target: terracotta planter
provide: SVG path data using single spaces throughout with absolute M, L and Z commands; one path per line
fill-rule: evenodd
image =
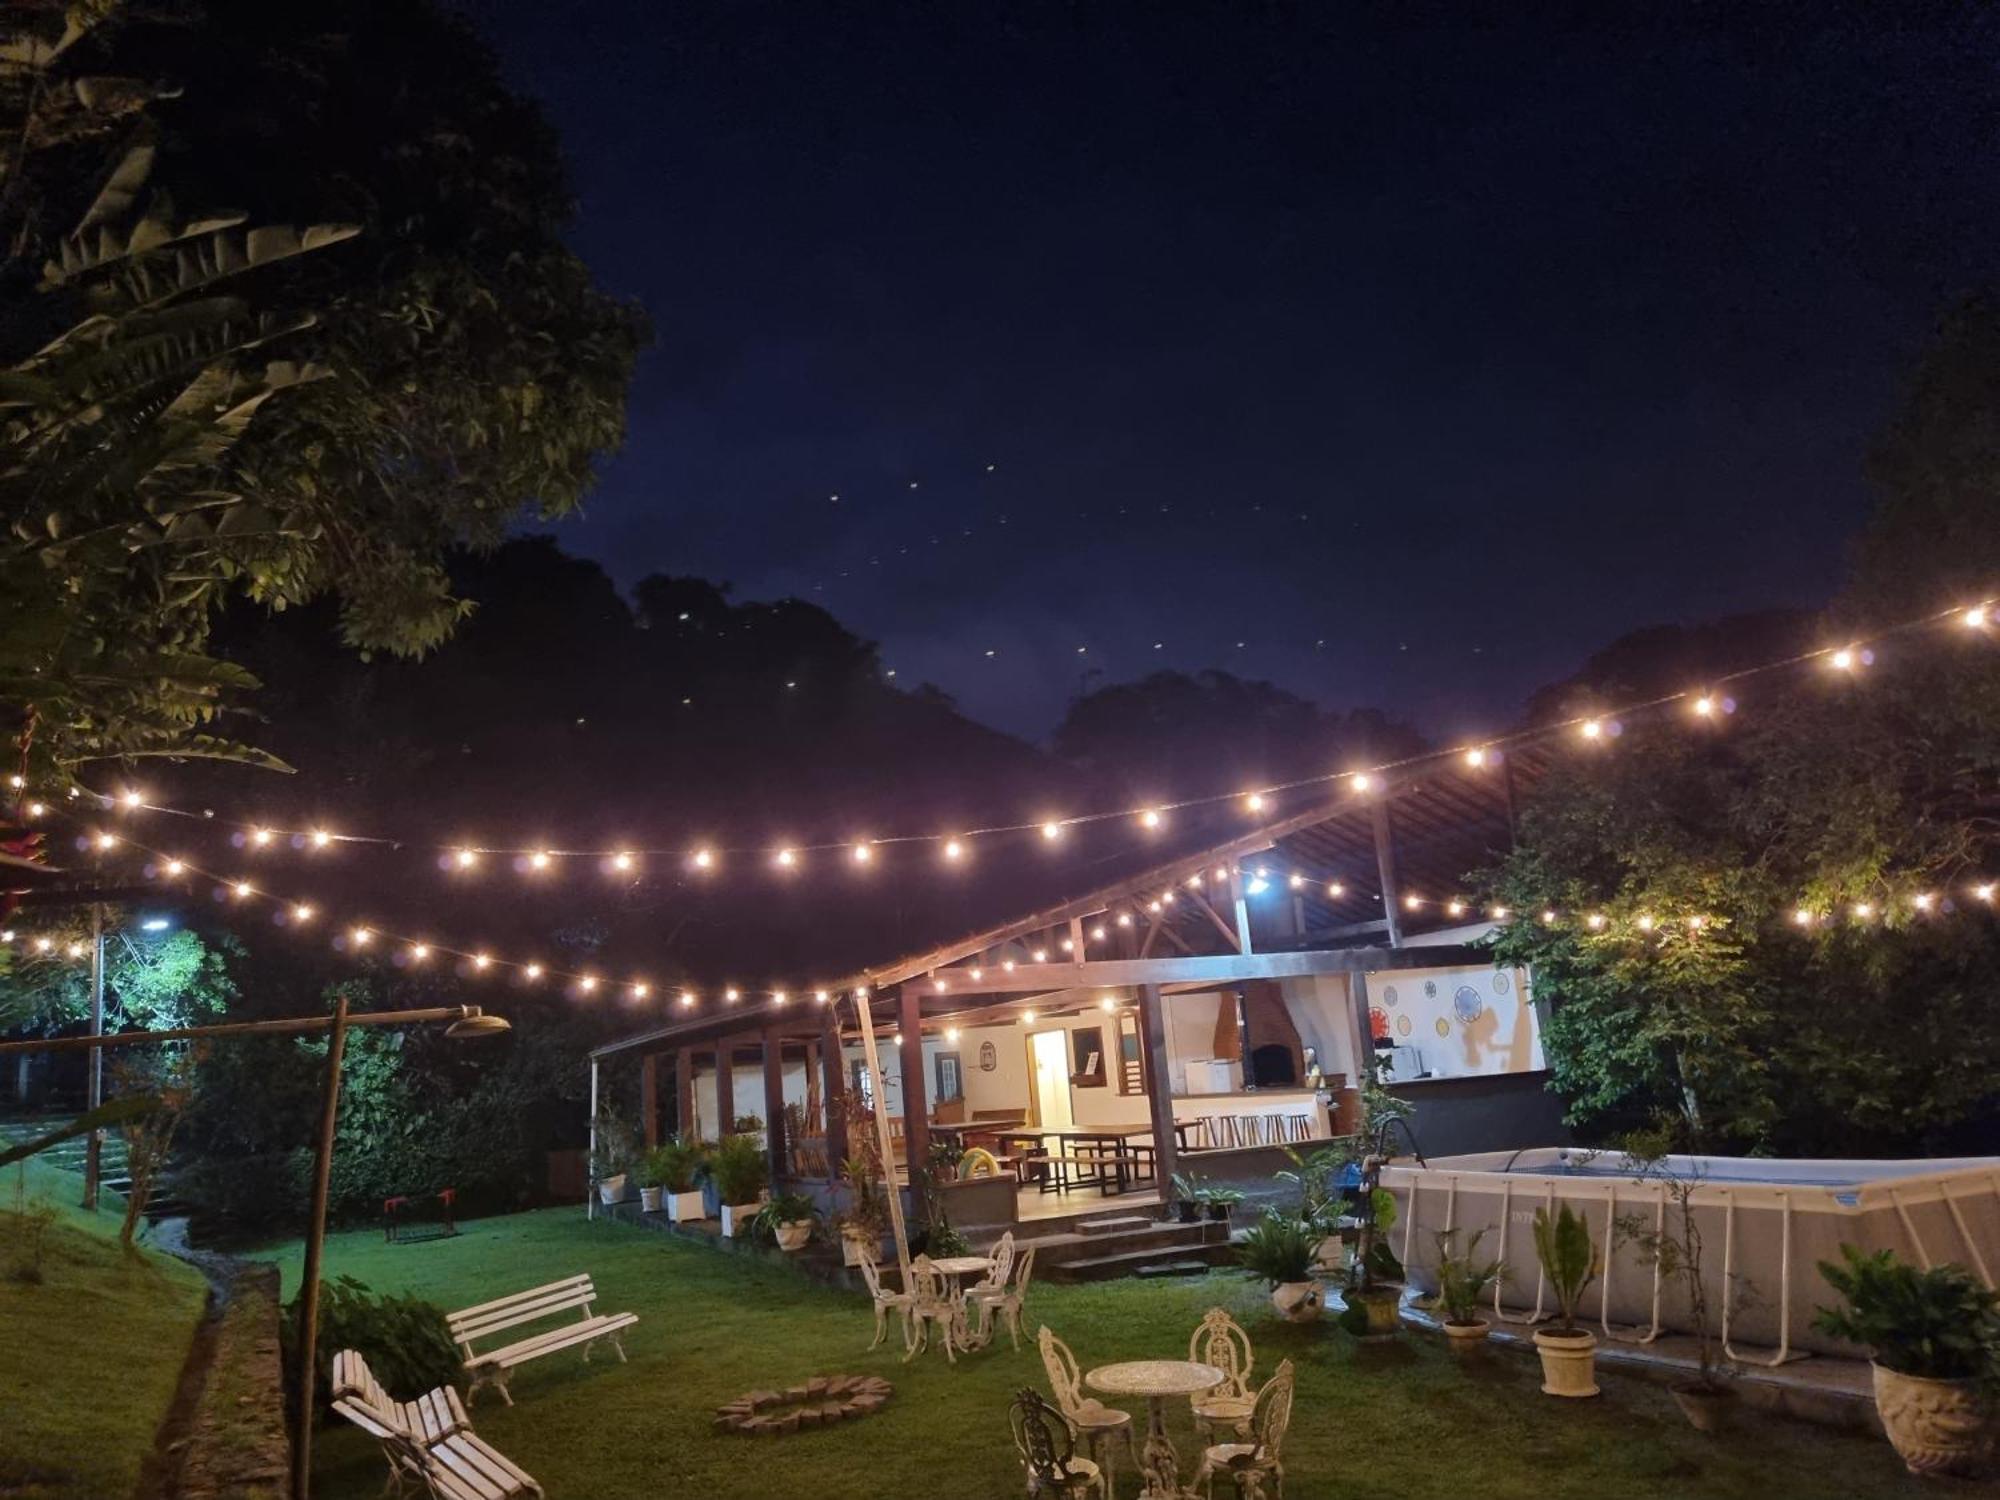
M 809 1241 L 813 1226 L 811 1218 L 781 1223 L 776 1226 L 775 1233 L 777 1244 L 782 1251 L 791 1252 L 802 1250 Z
M 1288 1322 L 1303 1323 L 1314 1321 L 1320 1317 L 1324 1301 L 1324 1285 L 1317 1281 L 1279 1283 L 1271 1292 L 1271 1302 L 1279 1317 Z
M 1487 1339 L 1490 1332 L 1490 1322 L 1482 1318 L 1475 1318 L 1468 1322 L 1443 1321 L 1441 1325 L 1448 1339 L 1448 1346 L 1455 1352 L 1463 1352 L 1480 1347 Z
M 1872 1365 L 1876 1405 L 1888 1438 L 1913 1475 L 1975 1476 L 1992 1461 L 1995 1447 L 1994 1413 L 1972 1379 L 1935 1379 L 1900 1373 L 1876 1363 Z
M 1695 1430 L 1707 1433 L 1720 1433 L 1729 1426 L 1734 1414 L 1737 1398 L 1735 1392 L 1725 1387 L 1706 1387 L 1694 1384 L 1673 1385 L 1670 1393 Z
M 627 1174 L 620 1173 L 603 1179 L 599 1182 L 598 1187 L 602 1203 L 608 1206 L 615 1205 L 624 1201 L 627 1195 Z
M 699 1221 L 705 1217 L 705 1203 L 702 1193 L 698 1190 L 665 1194 L 664 1201 L 672 1222 L 678 1224 Z
M 1544 1380 L 1541 1389 L 1545 1394 L 1567 1398 L 1594 1397 L 1600 1393 L 1594 1379 L 1595 1336 L 1587 1331 L 1560 1333 L 1547 1330 L 1536 1330 L 1533 1339 L 1541 1358 Z
M 662 1206 L 662 1189 L 657 1186 L 647 1186 L 640 1189 L 642 1211 L 650 1213 L 660 1211 Z

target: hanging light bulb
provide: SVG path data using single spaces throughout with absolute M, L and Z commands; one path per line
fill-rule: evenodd
M 1156 830 L 1162 826 L 1164 820 L 1161 812 L 1157 809 L 1148 808 L 1140 813 L 1139 818 L 1142 826 L 1150 830 Z
M 1989 613 L 1985 604 L 1965 608 L 1960 617 L 1960 621 L 1966 628 L 1976 630 L 1984 628 L 1989 623 Z
M 1266 805 L 1266 800 L 1263 794 L 1254 792 L 1247 795 L 1244 799 L 1246 810 L 1252 813 L 1262 812 Z
M 1149 912 L 1157 914 L 1163 912 L 1163 901 L 1160 899 L 1156 899 L 1149 903 L 1148 908 Z
M 357 947 L 364 947 L 370 942 L 372 934 L 367 927 L 357 926 L 351 931 L 350 938 L 353 945 Z
M 115 847 L 118 841 L 115 835 L 108 832 L 101 832 L 96 836 L 95 843 L 97 848 L 101 851 L 107 851 Z
M 543 966 L 538 962 L 531 962 L 525 966 L 524 973 L 525 978 L 531 981 L 539 980 L 544 972 Z
M 1711 696 L 1704 694 L 1693 701 L 1692 708 L 1695 715 L 1703 717 L 1713 717 L 1715 710 L 1715 703 Z
M 585 974 L 578 980 L 578 987 L 581 992 L 587 994 L 594 992 L 598 985 L 598 980 L 594 975 Z
M 301 923 L 309 921 L 314 914 L 314 909 L 310 904 L 300 903 L 293 906 L 291 914 L 294 922 Z
M 1303 874 L 1293 873 L 1288 880 L 1288 887 L 1295 891 L 1303 889 L 1306 884 L 1306 878 Z
M 619 872 L 630 872 L 636 866 L 636 858 L 629 850 L 619 850 L 614 853 L 611 862 L 613 869 Z M 712 861 L 712 857 L 707 850 L 700 850 L 694 855 L 693 862 L 697 868 L 707 869 Z
M 261 848 L 269 845 L 274 837 L 273 831 L 262 827 L 251 830 L 250 841 L 253 846 Z
M 120 800 L 127 810 L 137 810 L 143 803 L 143 794 L 134 788 L 125 792 Z
M 855 845 L 852 851 L 852 857 L 854 862 L 859 865 L 866 865 L 873 859 L 873 848 L 867 843 L 863 842 Z
M 1928 892 L 1920 892 L 1912 897 L 1912 906 L 1919 912 L 1928 913 L 1934 908 L 1934 896 Z
M 1062 951 L 1067 952 L 1074 952 L 1074 942 L 1070 937 L 1061 938 L 1059 945 Z
M 790 848 L 781 848 L 774 857 L 774 864 L 783 869 L 790 869 L 795 867 L 797 863 L 797 852 Z
M 1038 948 L 1031 953 L 1032 960 L 1037 964 L 1044 964 L 1047 960 L 1047 950 Z
M 1134 921 L 1131 912 L 1126 912 L 1121 912 L 1116 919 L 1118 925 L 1122 927 L 1130 927 Z
M 413 961 L 422 962 L 429 958 L 431 950 L 428 944 L 419 942 L 411 945 L 409 955 Z
M 33 946 L 37 952 L 46 953 L 52 950 L 54 946 L 53 940 L 45 936 L 38 936 L 34 941 Z
M 548 850 L 536 850 L 529 855 L 527 862 L 532 869 L 539 871 L 549 869 L 552 857 Z
M 163 871 L 170 876 L 177 876 L 184 872 L 185 867 L 184 862 L 177 858 L 166 860 Z
M 1461 900 L 1453 899 L 1446 904 L 1446 913 L 1454 918 L 1463 915 L 1466 909 L 1465 903 Z
M 1691 914 L 1686 920 L 1686 924 L 1690 931 L 1700 931 L 1706 926 L 1706 918 L 1699 914 Z
M 1101 924 L 1097 924 L 1091 929 L 1089 936 L 1092 941 L 1103 941 L 1106 935 L 1106 928 Z
M 468 869 L 477 864 L 479 856 L 472 848 L 460 848 L 453 856 L 454 861 L 460 869 Z
M 239 899 L 247 898 L 253 893 L 251 885 L 246 881 L 238 881 L 232 888 L 234 896 Z
M 690 990 L 683 990 L 679 996 L 679 1004 L 684 1008 L 691 1008 L 696 1002 L 696 996 Z
M 1337 899 L 1345 895 L 1344 883 L 1337 881 L 1330 881 L 1327 886 L 1327 893 L 1329 897 Z
M 1510 914 L 1509 909 L 1503 905 L 1496 905 L 1490 909 L 1490 915 L 1494 921 L 1505 921 Z
M 1047 841 L 1054 841 L 1060 838 L 1062 833 L 1062 828 L 1060 823 L 1054 820 L 1049 820 L 1042 823 L 1040 830 L 1041 836 Z
M 1656 925 L 1654 917 L 1650 914 L 1642 914 L 1636 919 L 1636 924 L 1641 931 L 1651 932 Z
M 1010 973 L 1014 971 L 1016 967 L 1016 961 L 1010 958 L 1003 959 L 1001 967 L 1004 971 Z
M 1349 784 L 1352 791 L 1358 794 L 1365 794 L 1375 786 L 1374 778 L 1366 773 L 1356 773 L 1349 777 Z
M 1865 902 L 1855 904 L 1852 908 L 1853 915 L 1857 920 L 1864 921 L 1869 920 L 1875 914 L 1872 904 Z
M 36 801 L 27 804 L 26 815 L 32 819 L 39 819 L 45 816 L 48 810 L 44 803 Z
M 827 1004 L 830 999 L 830 992 L 824 989 L 817 989 L 814 994 L 814 998 L 815 1004 L 822 1005 Z
M 332 835 L 326 829 L 318 829 L 313 831 L 310 837 L 313 848 L 326 848 L 332 840 Z
M 492 959 L 488 954 L 482 952 L 474 955 L 471 963 L 476 970 L 483 971 L 491 967 Z
M 961 1033 L 957 1027 L 948 1027 L 945 1032 L 945 1038 L 947 1042 L 955 1044 L 959 1041 Z
M 66 949 L 67 956 L 72 959 L 77 959 L 83 957 L 86 951 L 85 945 L 80 942 L 72 942 Z
M 975 982 L 980 982 L 983 978 L 983 967 L 974 966 L 969 970 L 970 978 Z
M 1974 887 L 1974 894 L 1977 899 L 1983 902 L 1990 903 L 1995 899 L 1996 886 L 1992 883 L 1983 883 Z
M 631 987 L 631 995 L 634 1000 L 645 1000 L 650 994 L 650 986 L 643 982 L 635 982 Z
M 1412 894 L 1405 896 L 1403 904 L 1407 910 L 1414 911 L 1418 910 L 1422 904 L 1421 898 Z
M 1798 908 L 1793 914 L 1793 919 L 1796 925 L 1803 927 L 1811 927 L 1815 920 L 1814 913 L 1807 908 Z
M 1163 905 L 1173 905 L 1176 900 L 1176 892 L 1170 888 L 1164 891 L 1160 899 Z
M 1021 1018 L 1024 1024 L 1032 1024 L 1036 1019 L 1036 1012 L 1033 1008 L 1023 1010 Z
M 779 1006 L 785 1005 L 789 999 L 786 991 L 782 989 L 773 991 L 772 996 L 773 1003 Z
M 1606 920 L 1604 914 L 1593 912 L 1586 919 L 1586 925 L 1593 931 L 1600 930 L 1605 926 Z
M 1601 720 L 1593 718 L 1584 721 L 1580 728 L 1580 733 L 1585 739 L 1594 740 L 1601 738 L 1604 732 L 1604 725 Z
M 947 991 L 949 987 L 947 982 L 943 975 L 934 976 L 934 985 L 936 992 L 943 993 Z
M 1541 922 L 1545 925 L 1554 925 L 1557 919 L 1557 913 L 1552 909 L 1544 909 L 1541 914 Z
M 740 998 L 740 991 L 736 988 L 732 986 L 725 989 L 724 994 L 725 1001 L 732 1004 L 736 1003 Z
M 943 855 L 947 861 L 957 861 L 963 858 L 965 851 L 963 843 L 956 837 L 947 840 L 943 846 Z

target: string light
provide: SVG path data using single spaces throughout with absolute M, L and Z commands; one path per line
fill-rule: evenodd
M 33 945 L 36 951 L 44 953 L 51 951 L 54 946 L 53 940 L 45 936 L 36 937 Z
M 727 1003 L 734 1004 L 740 999 L 740 991 L 736 988 L 732 986 L 725 989 L 724 994 L 724 998 Z
M 814 1002 L 818 1005 L 823 1005 L 827 1004 L 830 998 L 830 993 L 824 989 L 817 989 L 814 994 Z
M 630 851 L 620 850 L 613 855 L 611 862 L 614 870 L 621 872 L 629 872 L 635 867 L 636 861 L 635 857 Z M 698 869 L 707 869 L 712 862 L 712 855 L 706 850 L 698 850 L 692 861 Z
M 32 819 L 39 819 L 44 817 L 48 810 L 46 804 L 37 801 L 28 803 L 25 814 Z
M 1601 930 L 1605 926 L 1606 920 L 1603 914 L 1593 912 L 1586 919 L 1586 924 L 1592 931 Z
M 1262 794 L 1253 792 L 1244 797 L 1245 808 L 1250 812 L 1255 813 L 1263 811 L 1266 805 L 1266 799 Z
M 239 881 L 232 886 L 233 893 L 237 899 L 246 899 L 253 894 L 253 889 L 247 881 Z
M 945 1040 L 949 1043 L 955 1044 L 959 1041 L 961 1033 L 957 1027 L 948 1027 L 945 1031 Z
M 1302 874 L 1295 872 L 1288 877 L 1288 884 L 1289 888 L 1296 891 L 1304 888 L 1306 884 L 1306 877 Z
M 790 869 L 796 866 L 798 857 L 796 850 L 789 848 L 781 848 L 774 857 L 774 864 L 783 869 Z
M 1054 820 L 1042 822 L 1040 832 L 1044 840 L 1053 842 L 1061 837 L 1062 829 L 1060 823 Z
M 1975 897 L 1982 902 L 1991 903 L 1995 898 L 1996 886 L 1992 883 L 1981 883 L 1974 888 Z
M 1456 899 L 1448 902 L 1445 909 L 1448 915 L 1455 917 L 1463 915 L 1466 909 L 1465 903 Z
M 461 848 L 454 854 L 454 859 L 459 868 L 464 869 L 473 867 L 478 861 L 478 854 L 470 848 Z
M 1875 914 L 1872 904 L 1865 902 L 1855 903 L 1851 910 L 1855 919 L 1861 921 L 1867 921 Z
M 73 959 L 81 958 L 87 950 L 81 942 L 72 942 L 66 950 L 67 955 Z
M 473 955 L 472 964 L 475 970 L 483 971 L 489 968 L 492 962 L 490 955 L 483 952 Z
M 1552 909 L 1545 909 L 1541 914 L 1541 922 L 1545 925 L 1554 925 L 1557 919 L 1557 913 Z
M 1486 763 L 1488 756 L 1487 750 L 1482 747 L 1474 747 L 1464 752 L 1463 759 L 1465 764 L 1475 769 L 1483 767 Z
M 1929 892 L 1922 892 L 1912 896 L 1912 906 L 1919 912 L 1927 913 L 1931 911 L 1934 903 L 1934 898 Z
M 274 835 L 272 831 L 266 828 L 257 828 L 250 833 L 250 841 L 253 846 L 261 848 L 267 846 L 272 842 Z
M 1498 921 L 1506 920 L 1510 913 L 1508 907 L 1496 905 L 1489 911 L 1493 920 Z
M 1690 931 L 1701 931 L 1705 925 L 1705 918 L 1698 914 L 1691 914 L 1686 920 L 1686 924 Z
M 1592 718 L 1583 722 L 1580 727 L 1580 733 L 1585 739 L 1596 740 L 1602 737 L 1604 732 L 1604 725 L 1601 719 Z
M 1329 897 L 1337 899 L 1345 895 L 1345 888 L 1342 882 L 1336 881 L 1330 881 L 1327 886 L 1327 893 Z
M 644 1001 L 650 994 L 650 986 L 643 982 L 635 982 L 631 987 L 631 996 L 636 1001 Z
M 786 991 L 782 989 L 773 990 L 772 998 L 774 1003 L 780 1007 L 788 1003 L 788 996 Z
M 96 836 L 95 843 L 97 848 L 101 851 L 107 851 L 115 847 L 118 842 L 116 836 L 108 832 L 101 832 Z
M 1151 830 L 1157 830 L 1163 825 L 1164 817 L 1158 809 L 1149 808 L 1142 811 L 1139 815 L 1139 820 L 1144 828 Z
M 317 829 L 312 832 L 310 839 L 312 846 L 316 848 L 325 848 L 332 842 L 332 836 L 327 830 Z
M 947 840 L 943 847 L 943 857 L 949 861 L 959 861 L 965 853 L 964 846 L 960 840 L 954 837 Z
M 545 850 L 537 850 L 529 855 L 527 862 L 530 868 L 537 870 L 546 870 L 551 865 L 551 854 Z
M 166 875 L 177 876 L 184 872 L 185 865 L 179 858 L 168 860 L 163 868 Z
M 1100 1000 L 1099 1005 L 1100 1009 L 1106 1013 L 1111 1013 L 1115 1011 L 1117 1007 L 1117 1001 L 1111 997 L 1107 996 Z
M 293 906 L 291 911 L 292 921 L 299 923 L 309 922 L 314 914 L 314 909 L 309 903 L 298 903 Z
M 1351 775 L 1349 779 L 1349 784 L 1352 791 L 1357 794 L 1365 794 L 1375 786 L 1374 778 L 1366 772 L 1358 772 Z
M 599 984 L 596 977 L 586 973 L 578 981 L 578 990 L 585 994 L 593 993 Z
M 1032 951 L 1031 956 L 1032 960 L 1037 964 L 1044 964 L 1047 960 L 1047 950 L 1038 948 Z
M 1694 700 L 1692 707 L 1695 714 L 1702 717 L 1713 717 L 1715 710 L 1715 704 L 1713 698 L 1707 695 L 1702 695 Z
M 525 966 L 523 971 L 525 978 L 531 981 L 539 980 L 543 974 L 543 966 L 538 962 L 530 962 Z
M 420 963 L 428 960 L 431 952 L 430 946 L 425 943 L 419 942 L 411 945 L 409 951 L 409 955 L 412 960 Z
M 350 935 L 351 942 L 358 947 L 366 946 L 371 941 L 371 934 L 369 928 L 357 926 L 352 931 Z
M 1989 612 L 1984 604 L 1967 608 L 1960 617 L 1962 623 L 1967 629 L 1978 630 L 1982 629 L 1989 623 Z
M 1656 925 L 1655 918 L 1650 914 L 1640 914 L 1636 920 L 1636 925 L 1641 931 L 1648 932 L 1652 931 Z
M 869 843 L 857 843 L 852 850 L 852 858 L 855 863 L 863 865 L 868 864 L 874 855 Z
M 142 806 L 144 799 L 142 794 L 136 790 L 128 790 L 120 799 L 127 810 L 136 809 Z
M 1037 1014 L 1033 1008 L 1023 1010 L 1021 1019 L 1024 1024 L 1031 1024 L 1036 1020 Z
M 1793 914 L 1793 919 L 1796 924 L 1802 927 L 1811 927 L 1815 921 L 1815 914 L 1807 908 L 1799 908 Z
M 1407 910 L 1414 911 L 1418 910 L 1422 904 L 1421 898 L 1415 895 L 1405 895 L 1403 904 Z

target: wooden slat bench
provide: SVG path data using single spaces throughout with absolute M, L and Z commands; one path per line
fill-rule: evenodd
M 590 1278 L 586 1273 L 447 1315 L 453 1339 L 458 1343 L 472 1384 L 467 1399 L 473 1399 L 482 1385 L 495 1385 L 509 1405 L 513 1404 L 507 1388 L 508 1373 L 517 1365 L 579 1344 L 584 1346 L 584 1360 L 589 1361 L 592 1346 L 600 1339 L 609 1340 L 623 1363 L 626 1357 L 618 1334 L 638 1321 L 635 1313 L 597 1314 L 591 1310 L 596 1295 Z M 498 1347 L 479 1351 L 474 1342 L 575 1310 L 580 1316 Z
M 333 1365 L 333 1409 L 381 1442 L 390 1468 L 390 1486 L 400 1494 L 411 1479 L 425 1492 L 449 1500 L 516 1500 L 520 1497 L 542 1497 L 543 1489 L 533 1478 L 472 1431 L 469 1417 L 454 1388 L 446 1385 L 408 1402 L 395 1401 L 376 1379 L 358 1350 L 337 1351 Z

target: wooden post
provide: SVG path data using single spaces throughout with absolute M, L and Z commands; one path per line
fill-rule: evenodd
M 648 1151 L 659 1143 L 658 1055 L 649 1053 L 642 1057 L 640 1079 L 643 1140 Z
M 776 1027 L 772 1026 L 763 1031 L 763 1067 L 767 1148 L 771 1177 L 774 1184 L 780 1176 L 786 1175 L 789 1164 L 787 1157 L 783 1088 L 783 1040 Z
M 829 1004 L 825 1009 L 824 1028 L 821 1050 L 823 1109 L 829 1183 L 836 1184 L 841 1181 L 842 1166 L 849 1152 L 846 1112 L 846 1072 L 836 1005 Z
M 676 1106 L 680 1136 L 685 1140 L 693 1140 L 697 1135 L 692 1049 L 684 1046 L 675 1053 L 676 1091 Z
M 1399 948 L 1403 945 L 1400 918 L 1401 895 L 1397 887 L 1393 832 L 1386 802 L 1378 799 L 1371 806 L 1371 825 L 1378 866 L 1381 898 L 1390 948 Z
M 874 1082 L 873 1109 L 879 1154 L 883 1169 L 893 1238 L 897 1254 L 902 1288 L 910 1289 L 910 1257 L 900 1189 L 896 1176 L 892 1133 L 872 1016 L 871 1003 L 865 991 L 856 991 L 855 1002 L 866 1065 Z
M 735 1111 L 733 1068 L 734 1048 L 729 1038 L 722 1038 L 715 1043 L 717 1134 L 718 1140 L 734 1131 Z
M 1228 868 L 1228 880 L 1233 909 L 1233 914 L 1237 946 L 1241 953 L 1247 955 L 1253 952 L 1249 914 L 1244 883 L 1240 867 L 1233 859 Z
M 347 995 L 337 994 L 329 1041 L 311 1199 L 311 1210 L 305 1247 L 300 1292 L 300 1314 L 296 1384 L 299 1395 L 292 1481 L 295 1500 L 309 1500 L 312 1439 L 316 1412 L 316 1356 L 317 1318 L 324 1234 L 348 1011 Z
M 906 1159 L 912 1188 L 913 1207 L 926 1192 L 929 1166 L 928 1081 L 925 1073 L 919 987 L 913 982 L 904 984 L 899 991 L 899 1023 L 901 1035 L 901 1066 Z
M 1155 1147 L 1156 1177 L 1162 1202 L 1169 1201 L 1171 1179 L 1177 1170 L 1177 1145 L 1161 991 L 1158 986 L 1148 985 L 1139 988 L 1139 1033 Z

